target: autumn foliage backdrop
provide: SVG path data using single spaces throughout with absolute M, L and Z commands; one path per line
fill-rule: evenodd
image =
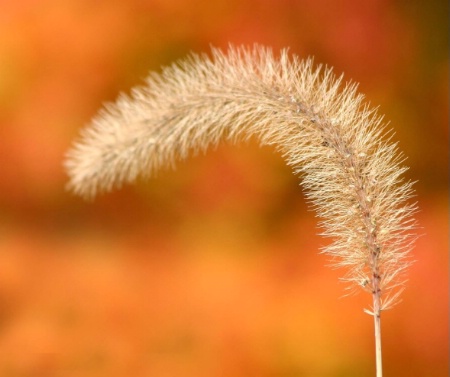
M 147 73 L 184 56 L 190 51 L 207 52 L 211 46 L 260 43 L 278 49 L 289 46 L 294 53 L 333 66 L 336 72 L 360 83 L 360 89 L 390 122 L 411 167 L 407 178 L 420 181 L 416 184 L 423 236 L 418 241 L 403 302 L 383 316 L 383 340 L 386 376 L 448 376 L 448 282 L 448 4 L 444 0 L 435 2 L 267 0 L 176 0 L 88 1 L 64 0 L 42 1 L 0 1 L 0 376 L 364 376 L 373 374 L 372 319 L 361 311 L 370 299 L 364 294 L 341 299 L 344 286 L 336 280 L 342 273 L 326 267 L 327 258 L 317 252 L 326 241 L 317 236 L 316 218 L 308 208 L 297 180 L 272 148 L 259 148 L 253 141 L 238 146 L 220 145 L 218 149 L 179 164 L 177 171 L 163 171 L 156 179 L 131 186 L 88 203 L 66 193 L 62 157 L 79 130 L 105 101 L 113 101 L 118 93 L 140 83 Z

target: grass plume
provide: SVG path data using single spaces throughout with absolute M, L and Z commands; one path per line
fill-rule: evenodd
M 413 193 L 412 184 L 401 178 L 406 169 L 397 147 L 386 134 L 381 116 L 364 102 L 355 84 L 345 83 L 329 69 L 314 65 L 312 60 L 301 60 L 284 50 L 276 57 L 270 48 L 256 46 L 252 48 L 230 47 L 226 53 L 214 48 L 211 56 L 195 55 L 149 76 L 144 85 L 133 90 L 131 96 L 122 95 L 115 104 L 108 104 L 92 121 L 67 155 L 65 166 L 70 177 L 69 187 L 73 192 L 88 198 L 135 180 L 139 176 L 148 176 L 161 168 L 216 144 L 223 139 L 235 142 L 256 135 L 262 145 L 274 145 L 301 180 L 305 192 L 321 221 L 324 236 L 331 237 L 332 243 L 324 249 L 336 266 L 345 267 L 344 280 L 350 283 L 349 288 L 361 288 L 372 295 L 374 305 L 365 311 L 373 316 L 379 333 L 379 314 L 397 302 L 405 281 L 404 274 L 410 263 L 408 255 L 415 237 L 413 216 L 417 206 L 408 202 Z M 377 339 L 377 368 L 381 369 L 381 343 Z

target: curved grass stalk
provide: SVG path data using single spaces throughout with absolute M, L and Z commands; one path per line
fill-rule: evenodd
M 256 46 L 251 49 L 230 47 L 226 54 L 214 48 L 211 58 L 205 55 L 192 55 L 187 59 L 164 69 L 161 74 L 150 74 L 144 86 L 134 89 L 131 96 L 122 95 L 115 104 L 108 105 L 92 121 L 67 155 L 65 165 L 70 178 L 69 186 L 75 193 L 89 198 L 134 180 L 139 176 L 148 176 L 163 167 L 213 146 L 223 139 L 235 142 L 256 135 L 262 145 L 274 145 L 301 180 L 307 196 L 320 218 L 324 236 L 331 237 L 333 242 L 324 249 L 335 265 L 347 269 L 343 279 L 348 282 L 351 290 L 359 287 L 372 294 L 372 308 L 364 310 L 375 318 L 377 377 L 382 375 L 381 354 L 380 313 L 396 303 L 404 285 L 404 273 L 410 263 L 408 256 L 415 238 L 413 216 L 417 206 L 408 202 L 413 194 L 412 183 L 403 181 L 403 159 L 395 143 L 386 138 L 382 118 L 375 110 L 364 104 L 355 84 L 342 84 L 342 77 L 336 77 L 329 68 L 314 67 L 312 59 L 302 60 L 284 50 L 276 58 L 271 49 Z

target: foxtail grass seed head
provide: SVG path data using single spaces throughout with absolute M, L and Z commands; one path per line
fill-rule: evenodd
M 405 281 L 405 272 L 410 263 L 409 255 L 415 236 L 413 215 L 417 207 L 408 201 L 413 196 L 412 184 L 402 178 L 406 170 L 396 144 L 386 137 L 382 117 L 364 102 L 354 83 L 343 84 L 342 76 L 336 77 L 331 69 L 313 65 L 312 59 L 301 60 L 284 49 L 276 57 L 271 49 L 259 46 L 248 48 L 231 46 L 226 53 L 214 48 L 211 57 L 193 54 L 185 60 L 166 68 L 159 74 L 151 73 L 143 86 L 133 89 L 130 96 L 121 95 L 116 103 L 106 105 L 85 129 L 66 156 L 65 167 L 70 178 L 68 186 L 73 192 L 87 198 L 134 181 L 138 176 L 150 176 L 159 169 L 186 158 L 189 154 L 201 152 L 223 140 L 234 142 L 256 135 L 261 145 L 274 145 L 301 180 L 306 195 L 321 221 L 324 235 L 333 240 L 324 250 L 331 258 L 334 265 L 345 269 L 343 280 L 348 281 L 350 289 L 360 288 L 377 297 L 377 304 L 366 310 L 373 316 L 397 303 Z

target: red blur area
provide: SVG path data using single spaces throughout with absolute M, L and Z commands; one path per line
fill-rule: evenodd
M 189 51 L 208 52 L 211 45 L 226 48 L 228 43 L 252 45 L 257 42 L 277 49 L 288 47 L 294 53 L 334 67 L 336 72 L 360 83 L 360 90 L 388 119 L 401 149 L 408 157 L 407 179 L 417 180 L 418 219 L 421 228 L 402 302 L 382 316 L 384 372 L 390 376 L 448 376 L 449 356 L 448 71 L 448 3 L 442 2 L 369 0 L 324 1 L 268 0 L 133 0 L 127 1 L 25 0 L 0 2 L 0 376 L 193 376 L 197 377 L 230 376 L 374 376 L 373 319 L 362 311 L 371 304 L 367 293 L 343 298 L 345 286 L 338 281 L 345 271 L 331 269 L 319 249 L 329 241 L 318 237 L 317 220 L 307 204 L 298 182 L 278 154 L 253 142 L 233 146 L 224 144 L 208 153 L 179 163 L 177 170 L 162 171 L 156 178 L 102 196 L 89 204 L 67 192 L 62 161 L 75 136 L 103 104 L 142 82 L 148 73 L 185 56 Z

